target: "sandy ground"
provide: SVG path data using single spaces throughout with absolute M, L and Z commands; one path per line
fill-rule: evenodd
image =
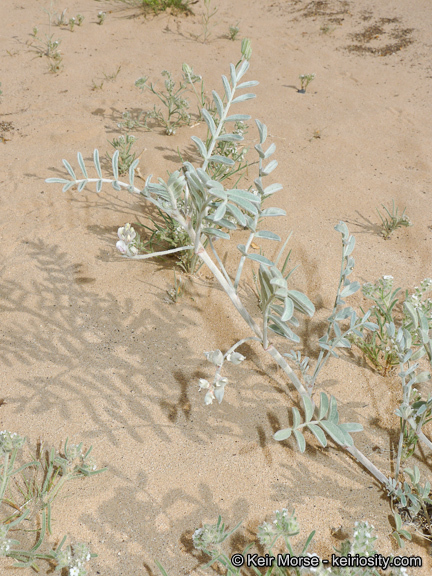
M 230 384 L 223 404 L 206 407 L 198 390 L 198 378 L 212 376 L 202 352 L 217 348 L 224 350 L 250 332 L 206 270 L 189 282 L 184 296 L 173 306 L 166 299 L 173 282 L 172 262 L 125 262 L 115 250 L 117 226 L 145 218 L 147 206 L 137 198 L 108 187 L 98 196 L 91 187 L 81 193 L 45 183 L 46 177 L 63 176 L 62 157 L 76 165 L 76 152 L 81 151 L 89 167 L 95 146 L 105 155 L 124 111 L 150 110 L 155 102 L 150 93 L 140 94 L 133 84 L 143 74 L 160 83 L 160 72 L 166 68 L 178 79 L 184 61 L 205 78 L 207 92 L 222 90 L 220 77 L 239 59 L 241 37 L 250 37 L 254 48 L 249 79 L 258 79 L 257 98 L 241 108 L 267 124 L 279 164 L 274 178 L 285 186 L 273 202 L 287 211 L 287 218 L 271 219 L 272 230 L 284 237 L 293 229 L 293 262 L 300 264 L 294 286 L 306 291 L 324 317 L 332 305 L 339 274 L 340 244 L 333 225 L 344 219 L 357 238 L 355 279 L 365 283 L 391 273 L 397 286 L 412 288 L 431 273 L 431 185 L 432 7 L 427 0 L 338 1 L 274 0 L 212 0 L 218 10 L 207 44 L 192 38 L 202 32 L 203 1 L 193 5 L 194 16 L 166 14 L 147 18 L 117 3 L 82 0 L 57 2 L 56 10 L 85 16 L 84 24 L 71 32 L 66 27 L 53 27 L 54 39 L 61 39 L 63 72 L 51 75 L 46 57 L 38 57 L 31 34 L 34 25 L 47 34 L 46 1 L 2 0 L 0 7 L 1 113 L 0 171 L 1 209 L 1 386 L 0 427 L 28 436 L 31 447 L 39 440 L 57 447 L 67 438 L 93 446 L 96 460 L 110 470 L 97 477 L 68 485 L 54 508 L 54 534 L 85 542 L 98 554 L 89 573 L 113 576 L 156 575 L 155 559 L 159 559 L 173 576 L 200 572 L 204 558 L 192 550 L 191 533 L 204 522 L 216 522 L 219 513 L 231 527 L 243 520 L 243 531 L 230 550 L 237 550 L 276 509 L 295 507 L 304 537 L 315 528 L 314 551 L 326 558 L 340 542 L 332 535 L 351 531 L 354 521 L 367 520 L 375 525 L 382 553 L 395 553 L 389 504 L 372 477 L 345 454 L 333 448 L 310 447 L 303 456 L 291 442 L 275 443 L 272 433 L 288 424 L 287 408 L 294 402 L 281 375 L 257 346 L 241 348 L 248 361 L 229 369 Z M 319 388 L 339 398 L 342 418 L 363 423 L 366 432 L 356 435 L 358 445 L 387 475 L 399 423 L 393 413 L 401 397 L 397 378 L 377 375 L 357 353 L 330 363 Z M 179 167 L 177 149 L 191 151 L 190 135 L 203 133 L 203 126 L 180 128 L 172 138 L 160 131 L 135 130 L 142 174 L 162 176 Z M 377 207 L 394 199 L 415 225 L 396 232 L 388 242 L 380 238 Z M 425 568 L 410 571 L 415 576 L 431 574 L 428 547 L 416 537 L 403 553 L 422 555 Z M 318 319 L 302 327 L 307 349 L 313 351 L 322 328 Z M 249 305 L 257 311 L 250 268 L 241 291 Z M 299 73 L 317 74 L 305 95 L 297 93 Z M 228 27 L 239 23 L 240 35 L 234 43 L 227 38 Z M 252 148 L 258 137 L 252 123 L 246 141 Z M 232 247 L 244 241 L 245 232 L 233 233 Z M 96 16 L 101 9 L 107 12 L 106 22 L 99 27 Z M 426 473 L 431 459 L 414 460 Z M 262 248 L 271 256 L 275 247 L 262 240 Z M 235 265 L 236 249 L 227 261 Z

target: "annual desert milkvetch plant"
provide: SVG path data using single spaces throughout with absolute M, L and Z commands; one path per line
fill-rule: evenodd
M 254 146 L 258 155 L 257 176 L 251 189 L 227 188 L 211 175 L 215 166 L 233 166 L 235 160 L 215 153 L 220 142 L 242 142 L 243 136 L 228 130 L 236 123 L 249 120 L 250 116 L 230 111 L 233 107 L 256 96 L 244 91 L 256 85 L 255 81 L 242 81 L 249 67 L 248 59 L 244 59 L 235 66 L 231 64 L 229 77 L 222 76 L 224 97 L 213 91 L 214 117 L 204 107 L 201 112 L 210 134 L 206 142 L 193 135 L 192 139 L 201 157 L 200 166 L 185 162 L 181 171 L 172 172 L 167 181 L 160 179 L 155 183 L 148 177 L 142 189 L 135 186 L 135 171 L 139 160 L 134 161 L 129 169 L 129 182 L 119 181 L 118 150 L 112 157 L 113 178 L 103 178 L 97 149 L 93 156 L 97 177 L 89 178 L 81 153 L 77 159 L 83 176 L 78 178 L 69 162 L 63 161 L 71 179 L 51 178 L 47 182 L 62 183 L 64 192 L 75 185 L 80 192 L 89 182 L 96 182 L 96 189 L 99 193 L 104 183 L 109 183 L 117 190 L 125 189 L 141 196 L 178 224 L 185 234 L 185 245 L 160 252 L 139 254 L 135 230 L 128 224 L 120 228 L 118 248 L 127 258 L 142 259 L 183 251 L 191 251 L 192 264 L 199 261 L 208 267 L 252 332 L 231 346 L 228 351 L 213 350 L 206 352 L 206 358 L 216 367 L 213 379 L 200 379 L 200 388 L 205 390 L 205 404 L 223 400 L 229 379 L 221 373 L 226 362 L 237 364 L 245 359 L 237 349 L 248 340 L 258 342 L 280 367 L 300 395 L 302 410 L 292 407 L 292 425 L 275 433 L 275 440 L 284 440 L 293 435 L 301 451 L 305 450 L 307 437 L 311 435 L 325 448 L 329 439 L 348 452 L 369 471 L 390 494 L 397 510 L 401 511 L 406 501 L 414 514 L 417 505 L 398 480 L 403 448 L 398 451 L 395 477 L 390 479 L 356 448 L 351 434 L 363 430 L 359 423 L 341 422 L 336 398 L 317 391 L 319 375 L 330 358 L 337 357 L 337 349 L 350 348 L 352 336 L 363 337 L 369 331 L 377 331 L 379 327 L 372 319 L 372 309 L 360 316 L 345 300 L 360 289 L 360 283 L 349 280 L 355 264 L 352 254 L 356 244 L 345 223 L 341 222 L 335 227 L 342 240 L 341 267 L 334 305 L 327 322 L 327 329 L 318 342 L 319 352 L 315 361 L 295 350 L 280 352 L 275 338 L 300 344 L 298 332 L 301 315 L 313 317 L 315 309 L 309 298 L 292 285 L 293 270 L 287 270 L 287 259 L 283 257 L 286 241 L 274 261 L 262 255 L 249 252 L 255 238 L 281 242 L 281 237 L 261 226 L 271 218 L 285 215 L 285 210 L 264 205 L 283 186 L 263 183 L 277 166 L 277 161 L 271 158 L 276 148 L 274 144 L 267 145 L 267 127 L 256 119 L 260 142 Z M 432 358 L 429 326 L 422 311 L 416 310 L 417 333 L 421 346 L 414 354 L 412 340 L 403 328 L 389 328 L 394 334 L 394 344 L 400 369 L 403 401 L 397 412 L 401 422 L 401 447 L 408 431 L 429 448 L 432 444 L 422 431 L 430 400 L 423 400 L 414 389 L 414 384 L 427 381 L 430 374 L 420 371 L 418 361 L 422 356 Z M 258 323 L 244 305 L 239 290 L 245 264 L 250 261 L 257 264 L 262 317 Z M 239 260 L 237 270 L 232 273 L 226 269 L 216 248 L 219 241 L 230 239 L 230 234 L 240 227 L 249 231 L 249 236 L 245 244 L 238 244 Z

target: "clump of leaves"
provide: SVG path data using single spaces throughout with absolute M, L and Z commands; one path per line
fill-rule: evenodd
M 189 5 L 190 4 L 189 0 L 116 0 L 132 7 L 138 7 L 142 9 L 144 13 L 152 12 L 157 14 L 166 10 L 170 9 L 187 14 L 191 14 L 192 12 Z
M 148 77 L 141 77 L 134 83 L 141 91 L 148 90 L 158 97 L 164 107 L 163 109 L 154 106 L 153 111 L 145 114 L 144 121 L 146 125 L 148 119 L 153 119 L 164 128 L 167 135 L 174 135 L 178 127 L 190 124 L 190 115 L 187 111 L 189 107 L 189 101 L 183 96 L 187 89 L 187 85 L 181 81 L 177 88 L 170 71 L 164 70 L 161 75 L 166 78 L 164 80 L 165 90 L 158 90 L 153 83 L 148 84 Z
M 239 25 L 238 21 L 235 25 L 230 25 L 229 28 L 228 37 L 231 41 L 235 41 L 239 33 L 240 29 L 238 23 Z
M 315 77 L 314 73 L 310 74 L 303 74 L 299 75 L 300 83 L 301 81 L 301 86 L 300 90 L 297 91 L 300 93 L 305 93 L 309 84 L 313 81 Z
M 92 448 L 85 451 L 82 444 L 72 446 L 66 441 L 63 451 L 57 454 L 55 450 L 45 450 L 39 446 L 36 456 L 33 460 L 24 459 L 23 463 L 15 467 L 17 461 L 23 458 L 21 452 L 27 440 L 15 433 L 1 431 L 0 439 L 0 555 L 14 560 L 14 567 L 31 567 L 38 572 L 38 561 L 43 560 L 57 563 L 57 570 L 69 567 L 69 575 L 86 575 L 84 566 L 96 554 L 91 554 L 87 546 L 83 544 L 72 545 L 62 550 L 66 537 L 61 542 L 56 549 L 46 552 L 42 551 L 45 537 L 52 534 L 52 505 L 65 483 L 76 478 L 92 476 L 106 470 L 98 468 L 91 455 Z M 23 542 L 28 542 L 28 532 L 37 533 L 37 540 L 29 547 L 10 537 L 12 533 L 22 538 Z
M 399 215 L 399 209 L 395 205 L 394 199 L 392 201 L 392 205 L 390 209 L 383 205 L 382 206 L 385 212 L 384 217 L 381 213 L 377 208 L 377 211 L 382 223 L 382 234 L 384 239 L 386 240 L 391 236 L 392 232 L 401 227 L 408 227 L 412 226 L 412 223 L 407 215 L 405 214 L 406 208 L 403 211 L 401 215 Z
M 384 375 L 388 374 L 391 369 L 399 364 L 398 348 L 396 344 L 396 335 L 399 326 L 409 335 L 411 342 L 411 348 L 416 351 L 421 349 L 422 343 L 418 330 L 419 326 L 418 311 L 427 319 L 428 327 L 432 329 L 432 299 L 425 296 L 432 291 L 432 281 L 429 277 L 422 281 L 419 287 L 415 287 L 413 295 L 409 295 L 408 290 L 405 291 L 405 296 L 402 300 L 398 299 L 402 288 L 393 288 L 394 278 L 390 275 L 385 275 L 374 283 L 367 283 L 363 285 L 362 290 L 364 296 L 374 304 L 370 309 L 370 320 L 379 327 L 375 332 L 366 332 L 362 327 L 350 337 L 351 341 L 361 350 L 376 369 Z
M 131 152 L 132 147 L 136 141 L 136 137 L 130 134 L 126 134 L 113 139 L 110 143 L 113 148 L 119 152 L 118 160 L 118 164 L 119 174 L 123 175 L 127 174 L 131 166 L 134 162 L 136 158 L 136 152 Z M 107 158 L 112 162 L 112 157 L 107 153 Z
M 37 42 L 36 44 L 32 43 L 32 45 L 41 57 L 45 56 L 48 59 L 50 72 L 57 73 L 61 71 L 62 67 L 62 55 L 59 47 L 62 40 L 54 40 L 54 34 L 44 34 L 40 37 L 38 28 L 34 27 L 31 35 Z

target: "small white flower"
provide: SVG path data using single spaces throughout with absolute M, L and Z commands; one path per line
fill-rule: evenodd
M 384 275 L 383 278 L 386 282 L 387 281 L 393 280 L 393 276 L 389 275 Z
M 199 382 L 199 390 L 205 389 L 209 389 L 210 385 L 210 383 L 205 379 L 200 379 Z
M 206 394 L 204 400 L 205 404 L 207 405 L 212 404 L 212 403 L 215 398 L 215 397 L 212 391 L 209 390 Z
M 124 240 L 120 240 L 116 242 L 116 247 L 122 254 L 126 254 L 127 252 L 128 247 Z

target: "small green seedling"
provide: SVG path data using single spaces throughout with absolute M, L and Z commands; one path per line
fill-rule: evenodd
M 387 214 L 383 216 L 377 208 L 377 211 L 382 223 L 382 227 L 381 231 L 384 239 L 386 240 L 389 238 L 393 231 L 401 227 L 408 227 L 412 226 L 412 223 L 407 215 L 405 214 L 406 208 L 403 211 L 401 215 L 399 215 L 399 211 L 395 204 L 394 200 L 392 200 L 392 204 L 391 211 L 383 204 L 382 206 Z
M 237 22 L 234 26 L 230 26 L 228 36 L 231 41 L 235 41 L 238 35 L 240 30 L 238 25 L 239 23 Z
M 103 24 L 106 18 L 106 12 L 100 11 L 97 15 L 98 24 L 101 25 Z
M 306 90 L 309 84 L 313 81 L 315 77 L 314 73 L 310 74 L 306 74 L 308 75 L 303 74 L 299 76 L 299 78 L 301 82 L 301 86 L 300 90 L 297 91 L 300 93 L 306 93 Z

